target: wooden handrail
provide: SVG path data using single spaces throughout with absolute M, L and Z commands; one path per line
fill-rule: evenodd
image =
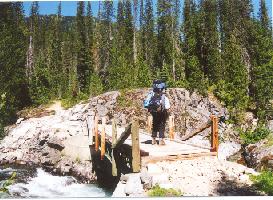
M 114 149 L 117 148 L 124 143 L 124 141 L 128 138 L 131 133 L 131 131 L 132 123 L 130 123 L 125 129 L 125 130 L 117 140 L 117 142 L 113 144 L 112 148 Z
M 201 132 L 210 127 L 211 126 L 211 122 L 210 119 L 207 123 L 197 130 L 195 131 L 194 132 L 182 137 L 181 140 L 184 141 L 189 139 Z
M 113 119 L 112 122 L 112 150 L 111 152 L 112 156 L 111 154 L 112 160 L 112 176 L 116 176 L 118 175 L 117 172 L 117 167 L 115 157 L 114 151 L 113 144 L 115 144 L 117 140 L 117 124 L 115 119 Z

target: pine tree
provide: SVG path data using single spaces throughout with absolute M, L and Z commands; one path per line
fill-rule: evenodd
M 22 3 L 17 2 L 15 3 L 1 3 L 0 6 L 0 58 L 1 62 L 0 73 L 0 80 L 1 84 L 0 91 L 0 126 L 16 121 L 16 112 L 26 106 L 30 104 L 29 92 L 27 86 L 27 82 L 25 74 L 25 65 L 26 59 L 25 54 L 27 47 L 26 41 L 26 37 L 24 33 L 23 16 Z
M 140 6 L 139 10 L 140 8 L 139 15 L 139 53 L 138 55 L 139 59 L 143 60 L 144 59 L 145 43 L 145 38 L 144 21 L 144 0 L 140 0 Z
M 199 92 L 204 93 L 206 88 L 206 83 L 204 78 L 204 74 L 197 54 L 197 29 L 198 31 L 197 26 L 198 21 L 195 2 L 191 0 L 185 0 L 184 5 L 183 17 L 184 19 L 183 29 L 184 41 L 185 65 L 185 73 L 186 79 L 188 82 L 191 90 L 197 89 Z
M 124 25 L 124 36 L 126 52 L 128 60 L 128 63 L 132 63 L 130 62 L 134 60 L 134 34 L 133 19 L 131 7 L 131 3 L 130 1 L 126 1 L 125 4 L 125 8 Z
M 58 10 L 56 15 L 52 17 L 52 27 L 50 30 L 49 42 L 48 51 L 48 65 L 50 76 L 50 82 L 52 94 L 51 93 L 52 97 L 56 97 L 61 98 L 62 94 L 62 84 L 64 76 L 63 77 L 62 60 L 62 49 L 61 51 L 62 45 L 62 35 L 61 24 L 62 20 L 61 9 L 61 1 L 58 6 Z
M 229 39 L 225 45 L 225 50 L 223 53 L 223 59 L 225 67 L 225 78 L 223 84 L 221 85 L 222 89 L 220 89 L 220 96 L 224 101 L 230 110 L 232 115 L 236 118 L 236 115 L 245 110 L 247 107 L 249 99 L 248 92 L 248 84 L 249 86 L 248 78 L 248 74 L 246 70 L 245 71 L 245 66 L 244 61 L 240 58 L 242 58 L 242 46 L 238 43 L 237 39 L 236 34 L 240 34 L 238 33 L 235 28 L 234 33 L 231 34 Z
M 154 23 L 153 7 L 152 0 L 146 0 L 145 6 L 144 17 L 144 27 L 145 37 L 144 56 L 144 60 L 146 60 L 149 67 L 154 71 L 155 67 L 155 63 L 156 45 L 155 47 L 156 42 L 155 33 L 154 35 L 155 30 Z
M 88 0 L 87 9 L 87 15 L 86 22 L 87 30 L 87 34 L 88 52 L 88 59 L 87 63 L 89 64 L 89 69 L 90 67 L 91 72 L 94 72 L 93 61 L 93 55 L 94 37 L 94 23 L 93 19 L 92 12 L 91 2 L 89 1 Z
M 164 64 L 171 65 L 172 61 L 171 59 L 172 55 L 172 41 L 171 37 L 172 23 L 171 25 L 172 19 L 172 4 L 170 0 L 159 0 L 157 6 L 158 23 L 157 24 L 158 38 L 157 45 L 158 43 L 157 54 L 157 64 L 160 69 L 161 69 Z
M 200 30 L 198 31 L 200 35 L 199 45 L 200 49 L 199 48 L 200 58 L 200 62 L 204 71 L 205 76 L 209 79 L 210 84 L 216 84 L 222 78 L 223 70 L 222 72 L 220 50 L 219 48 L 220 44 L 219 35 L 217 27 L 217 7 L 216 0 L 202 0 L 200 6 L 199 16 L 200 18 L 199 25 Z
M 264 29 L 269 29 L 270 25 L 269 27 L 270 23 L 269 20 L 268 13 L 265 2 L 265 0 L 260 0 L 260 4 L 259 13 L 258 15 L 262 25 Z
M 111 64 L 111 57 L 112 41 L 113 37 L 112 32 L 112 20 L 114 16 L 113 3 L 113 1 L 104 1 L 102 10 L 101 15 L 101 19 L 100 30 L 99 30 L 101 39 L 99 47 L 100 67 L 100 73 L 104 84 L 107 84 L 107 77 L 108 69 Z
M 85 21 L 85 6 L 84 2 L 78 2 L 77 15 L 76 14 L 77 28 L 77 33 L 78 37 L 77 40 L 78 44 L 77 67 L 77 74 L 78 78 L 79 90 L 81 92 L 85 92 L 88 88 L 88 84 L 90 76 L 90 68 L 88 67 L 87 58 L 88 57 L 87 44 L 86 30 Z

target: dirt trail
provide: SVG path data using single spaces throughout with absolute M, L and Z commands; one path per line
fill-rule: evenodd
M 57 100 L 52 103 L 54 104 L 52 104 L 47 108 L 45 109 L 48 111 L 55 111 L 56 113 L 60 111 L 64 110 L 64 109 L 61 104 L 61 101 Z

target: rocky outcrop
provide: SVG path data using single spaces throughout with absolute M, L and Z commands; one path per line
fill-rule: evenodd
M 245 148 L 245 157 L 246 161 L 249 166 L 261 170 L 259 169 L 264 169 L 268 168 L 272 170 L 273 168 L 273 136 L 269 136 L 269 137 L 255 144 L 251 144 L 246 147 Z
M 143 107 L 143 101 L 149 89 L 139 89 L 134 91 L 120 92 L 115 91 L 105 93 L 96 97 L 90 98 L 88 102 L 84 104 L 78 104 L 67 110 L 56 110 L 53 112 L 47 111 L 55 114 L 49 116 L 39 115 L 39 112 L 34 115 L 40 118 L 32 118 L 28 115 L 20 115 L 24 118 L 17 120 L 17 124 L 9 128 L 8 135 L 0 142 L 0 163 L 23 162 L 30 162 L 42 165 L 62 173 L 75 173 L 92 179 L 95 176 L 90 172 L 92 168 L 90 160 L 82 159 L 77 159 L 68 155 L 65 155 L 64 151 L 71 142 L 66 142 L 74 138 L 87 135 L 86 130 L 86 126 L 91 124 L 86 123 L 87 116 L 94 116 L 96 113 L 101 121 L 102 116 L 106 118 L 106 123 L 111 123 L 111 118 L 116 117 L 118 125 L 124 125 L 130 122 L 135 115 L 140 119 L 141 128 L 145 128 L 149 114 Z M 203 97 L 195 92 L 191 93 L 185 89 L 181 88 L 171 89 L 167 89 L 167 95 L 170 99 L 171 104 L 171 108 L 170 112 L 175 116 L 175 130 L 178 138 L 195 130 L 207 123 L 211 114 L 228 117 L 227 110 L 218 103 L 215 99 L 208 97 Z M 237 133 L 233 130 L 233 126 L 221 122 L 219 129 L 220 138 L 230 146 L 232 150 L 225 154 L 224 159 L 233 153 L 237 147 L 234 142 Z M 190 139 L 193 143 L 209 145 L 209 137 L 210 129 L 208 128 L 199 135 Z M 85 166 L 79 171 L 75 170 L 80 166 Z M 168 125 L 166 132 L 168 134 Z M 224 148 L 227 148 L 227 144 Z
M 229 196 L 264 195 L 257 191 L 249 177 L 249 175 L 258 175 L 259 173 L 252 169 L 239 164 L 227 161 L 222 161 L 214 157 L 202 157 L 191 160 L 165 161 L 154 163 L 150 163 L 142 168 L 141 173 L 133 174 L 127 174 L 122 177 L 115 190 L 112 197 L 141 196 L 147 197 L 148 196 L 147 192 L 154 186 L 158 185 L 162 188 L 180 190 L 184 196 Z M 134 183 L 132 187 L 132 182 Z

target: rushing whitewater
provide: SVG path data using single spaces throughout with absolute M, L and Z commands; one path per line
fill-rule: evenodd
M 37 169 L 37 176 L 31 178 L 25 183 L 17 183 L 8 187 L 11 196 L 17 196 L 25 198 L 30 198 L 28 197 L 37 198 L 47 198 L 70 197 L 105 197 L 110 195 L 106 191 L 94 184 L 81 184 L 77 183 L 76 179 L 70 176 L 54 176 L 46 172 L 40 168 Z

